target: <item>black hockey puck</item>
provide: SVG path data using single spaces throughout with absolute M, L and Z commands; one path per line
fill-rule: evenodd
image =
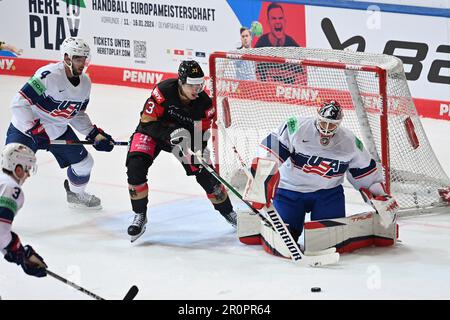
M 321 288 L 319 287 L 312 287 L 311 290 L 311 292 L 321 292 Z

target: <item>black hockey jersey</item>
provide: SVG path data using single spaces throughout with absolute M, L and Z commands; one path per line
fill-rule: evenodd
M 203 132 L 209 129 L 215 114 L 215 108 L 213 108 L 211 99 L 204 91 L 199 94 L 198 98 L 192 101 L 187 105 L 182 102 L 178 90 L 178 79 L 174 78 L 165 80 L 156 85 L 152 91 L 151 95 L 147 100 L 140 115 L 140 122 L 136 131 L 147 135 L 162 142 L 167 142 L 170 134 L 175 129 L 183 127 L 190 131 L 195 130 L 201 130 Z

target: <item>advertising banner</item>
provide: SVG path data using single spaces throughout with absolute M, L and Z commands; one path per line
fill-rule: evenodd
M 59 50 L 62 42 L 67 36 L 78 36 L 84 38 L 91 47 L 91 77 L 94 82 L 139 86 L 146 86 L 154 84 L 175 73 L 181 60 L 196 59 L 207 70 L 208 56 L 213 51 L 234 49 L 239 41 L 239 33 L 240 23 L 226 1 L 198 0 L 194 1 L 176 0 L 171 1 L 157 0 L 153 1 L 137 0 L 54 0 L 50 1 L 34 0 L 0 0 L 0 19 L 2 26 L 1 41 L 12 43 L 25 50 L 20 60 L 10 56 L 0 58 L 0 72 L 8 74 L 29 75 L 38 67 L 61 58 Z

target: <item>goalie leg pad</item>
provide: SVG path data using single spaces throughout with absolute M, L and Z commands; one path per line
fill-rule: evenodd
M 279 234 L 275 232 L 271 225 L 261 220 L 261 237 L 263 249 L 268 253 L 277 256 L 283 257 L 289 259 L 291 258 L 291 254 L 288 248 L 283 240 Z
M 261 239 L 261 222 L 262 220 L 259 215 L 252 212 L 246 211 L 237 211 L 237 235 L 240 241 L 241 242 L 247 245 L 257 245 L 262 244 Z
M 335 247 L 339 253 L 350 252 L 360 248 L 374 246 L 387 246 L 396 244 L 398 229 L 396 222 L 387 228 L 383 227 L 380 222 L 379 217 L 375 212 L 357 214 L 343 218 L 322 220 L 314 221 L 305 223 L 304 243 L 305 247 L 305 251 L 317 251 L 326 249 L 331 247 Z

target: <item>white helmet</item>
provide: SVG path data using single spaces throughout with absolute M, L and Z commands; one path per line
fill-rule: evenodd
M 78 56 L 90 58 L 90 48 L 86 42 L 81 38 L 77 37 L 67 37 L 63 42 L 61 46 L 61 52 L 63 61 L 66 53 L 68 55 L 71 60 L 73 56 Z
M 15 178 L 18 179 L 21 185 L 24 181 L 15 175 L 15 168 L 19 165 L 21 165 L 24 171 L 30 173 L 30 175 L 35 173 L 37 169 L 35 153 L 28 147 L 22 144 L 18 143 L 10 143 L 5 146 L 1 153 L 0 167 L 7 170 L 12 172 Z
M 326 136 L 333 136 L 336 132 L 343 118 L 343 113 L 341 105 L 337 101 L 333 100 L 325 101 L 322 106 L 318 110 L 318 118 L 316 122 L 316 126 L 321 135 Z

